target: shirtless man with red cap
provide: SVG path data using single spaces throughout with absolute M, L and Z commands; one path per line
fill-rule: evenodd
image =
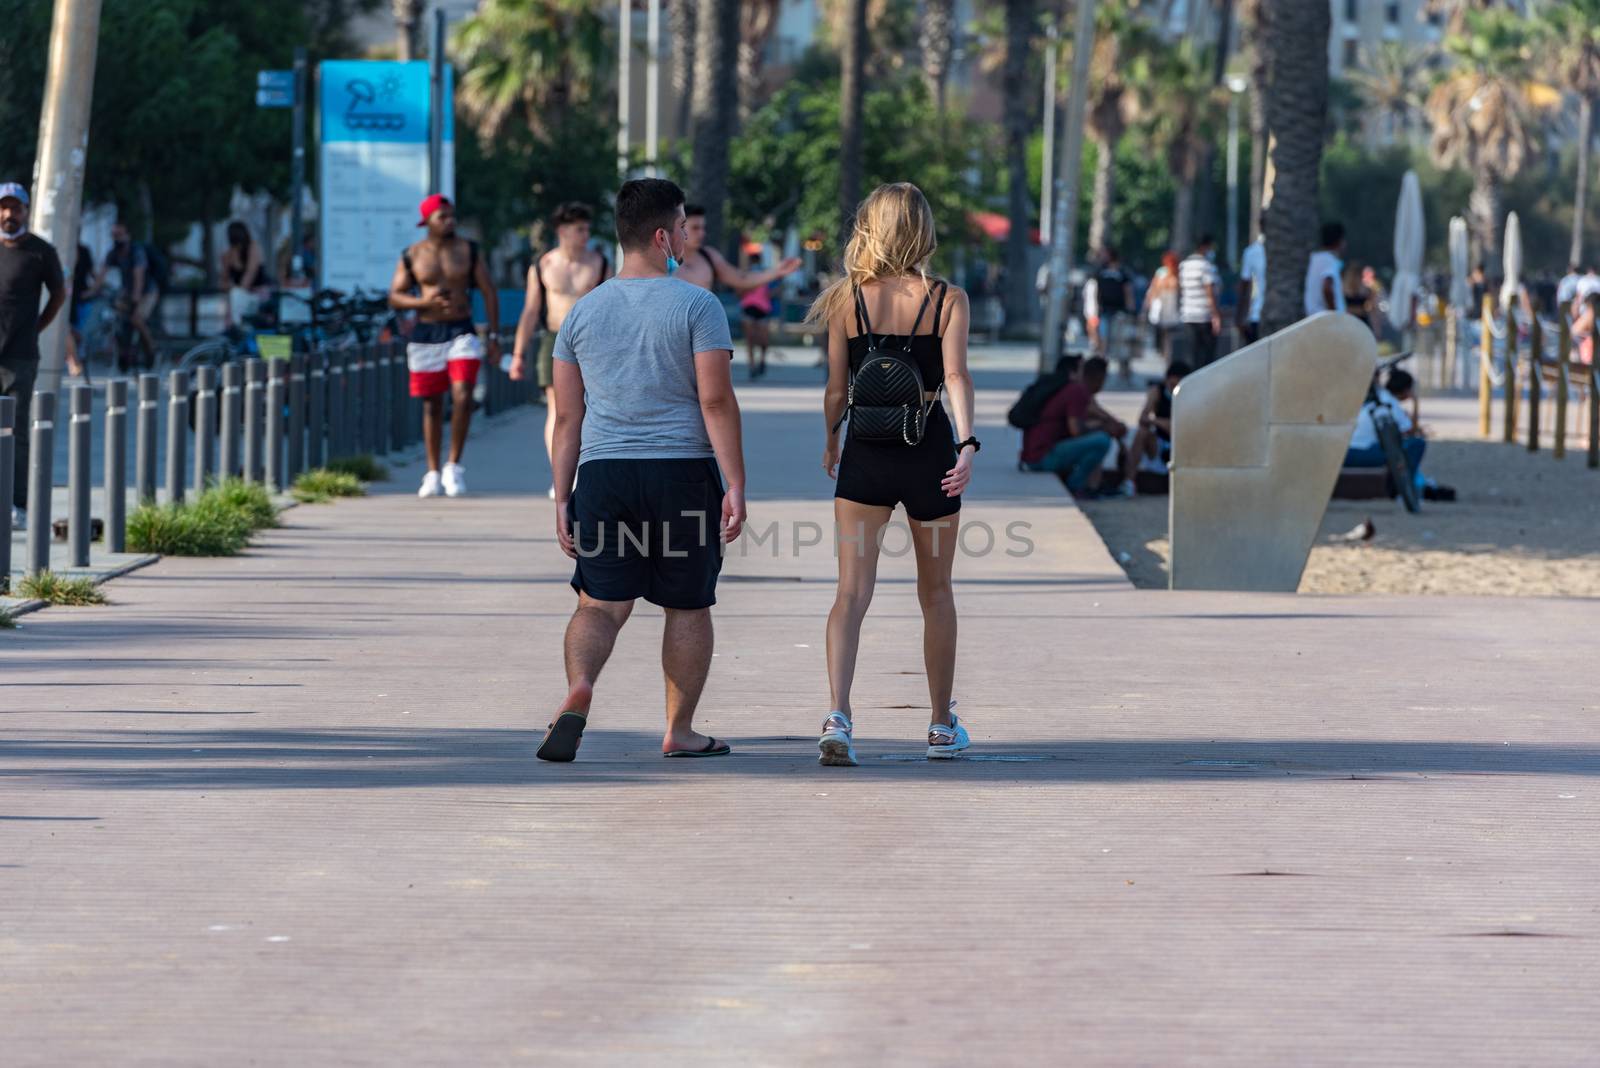
M 421 201 L 419 227 L 427 227 L 427 236 L 403 252 L 390 285 L 389 304 L 398 311 L 416 311 L 419 318 L 407 348 L 411 396 L 423 399 L 423 433 L 428 469 L 418 493 L 420 497 L 461 496 L 467 491 L 461 461 L 473 407 L 472 392 L 486 348 L 471 317 L 470 293 L 474 287 L 482 291 L 488 320 L 487 355 L 498 362 L 500 351 L 495 329 L 498 322 L 498 299 L 487 265 L 474 242 L 457 236 L 453 204 L 441 194 L 433 194 Z M 451 442 L 448 463 L 440 464 L 444 393 L 452 394 Z

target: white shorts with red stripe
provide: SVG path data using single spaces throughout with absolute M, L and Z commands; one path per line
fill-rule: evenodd
M 475 383 L 485 350 L 470 320 L 457 323 L 418 323 L 406 350 L 412 397 L 433 397 L 447 392 L 452 382 Z

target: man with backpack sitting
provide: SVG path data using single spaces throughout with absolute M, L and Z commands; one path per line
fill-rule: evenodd
M 1061 477 L 1075 498 L 1098 496 L 1102 464 L 1113 444 L 1126 438 L 1127 427 L 1097 404 L 1093 398 L 1105 385 L 1108 367 L 1106 359 L 1095 357 L 1083 363 L 1081 376 L 1060 387 L 1043 406 L 1036 421 L 1026 429 L 1020 459 L 1023 469 L 1031 471 L 1049 471 Z M 1121 495 L 1120 489 L 1109 495 Z

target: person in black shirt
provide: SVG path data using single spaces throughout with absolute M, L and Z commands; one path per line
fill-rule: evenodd
M 26 189 L 17 183 L 0 183 L 0 395 L 11 397 L 16 401 L 15 427 L 26 428 L 40 357 L 38 334 L 52 322 L 64 304 L 67 295 L 58 255 L 51 244 L 28 232 L 29 200 Z M 29 435 L 25 429 L 15 433 L 12 529 L 25 529 Z M 46 289 L 50 297 L 41 312 L 41 297 Z
M 1121 264 L 1116 247 L 1106 245 L 1102 252 L 1102 264 L 1096 276 L 1096 293 L 1099 312 L 1099 330 L 1102 336 L 1096 339 L 1100 352 L 1117 360 L 1121 377 L 1125 381 L 1130 378 L 1132 353 L 1127 350 L 1127 345 L 1117 345 L 1117 331 L 1119 319 L 1133 309 L 1132 281 L 1129 274 Z

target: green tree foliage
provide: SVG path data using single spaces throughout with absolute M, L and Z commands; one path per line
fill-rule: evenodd
M 782 232 L 790 225 L 830 242 L 838 226 L 839 136 L 839 94 L 837 78 L 824 76 L 808 83 L 790 82 L 757 111 L 732 145 L 729 208 L 731 221 L 744 232 L 760 235 Z M 967 237 L 967 213 L 986 204 L 979 197 L 984 167 L 998 155 L 992 132 L 969 120 L 947 115 L 945 134 L 940 135 L 936 109 L 915 71 L 870 80 L 863 105 L 864 189 L 886 182 L 911 180 L 924 191 L 934 212 L 944 254 Z

